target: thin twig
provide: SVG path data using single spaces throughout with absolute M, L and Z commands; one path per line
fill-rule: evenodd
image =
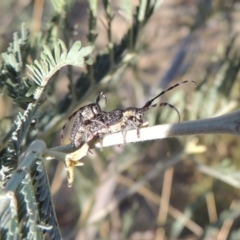
M 188 135 L 211 134 L 225 134 L 240 135 L 240 109 L 238 111 L 228 114 L 217 117 L 207 119 L 192 121 L 188 121 L 176 124 L 169 124 L 159 125 L 143 128 L 140 129 L 140 136 L 138 139 L 137 133 L 135 129 L 128 131 L 126 135 L 126 143 L 130 143 L 143 141 L 160 139 L 172 137 L 183 136 Z M 89 148 L 100 147 L 107 147 L 117 145 L 124 144 L 123 139 L 122 133 L 120 132 L 118 133 L 110 134 L 105 136 L 97 142 L 93 143 L 85 143 L 83 146 L 89 145 Z M 66 146 L 61 146 L 53 148 L 51 150 L 63 152 L 71 152 L 75 151 L 70 144 Z
M 172 124 L 158 125 L 150 127 L 140 129 L 140 136 L 138 139 L 137 134 L 135 129 L 127 132 L 126 137 L 126 141 L 127 143 L 144 141 L 151 140 L 173 137 L 188 135 L 211 134 L 225 134 L 240 135 L 240 109 L 238 111 L 228 114 L 217 117 L 206 119 L 193 121 L 189 121 L 176 124 Z M 118 133 L 114 134 L 108 135 L 103 138 L 102 147 L 106 147 L 116 145 L 123 144 L 123 140 L 122 133 Z M 97 148 L 101 144 L 96 144 Z

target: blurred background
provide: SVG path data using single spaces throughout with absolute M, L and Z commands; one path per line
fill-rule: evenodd
M 60 145 L 60 130 L 70 114 L 68 107 L 73 95 L 71 85 L 76 84 L 81 90 L 76 95 L 75 109 L 94 101 L 99 91 L 103 91 L 109 100 L 106 106 L 102 100 L 101 107 L 107 111 L 120 107 L 125 108 L 131 106 L 141 107 L 146 102 L 168 86 L 184 80 L 193 80 L 197 82 L 197 87 L 187 84 L 180 86 L 162 97 L 160 101 L 167 101 L 178 109 L 181 115 L 181 121 L 204 119 L 236 110 L 239 106 L 239 95 L 240 43 L 238 34 L 240 27 L 240 1 L 208 0 L 178 0 L 158 1 L 159 6 L 144 23 L 137 37 L 127 44 L 129 61 L 124 65 L 123 58 L 106 72 L 106 59 L 99 60 L 105 53 L 110 52 L 112 42 L 122 49 L 121 41 L 133 23 L 138 1 L 111 1 L 111 31 L 108 30 L 109 18 L 104 1 L 98 1 L 96 13 L 96 27 L 92 40 L 89 32 L 90 6 L 92 1 L 72 0 L 67 2 L 66 10 L 57 12 L 52 1 L 9 0 L 0 2 L 0 52 L 5 52 L 13 37 L 13 33 L 21 30 L 21 23 L 25 22 L 30 31 L 31 44 L 36 48 L 27 61 L 37 60 L 42 49 L 42 42 L 48 42 L 49 38 L 60 38 L 70 47 L 75 40 L 80 40 L 84 46 L 92 42 L 95 46 L 93 59 L 99 59 L 98 76 L 103 75 L 93 83 L 89 78 L 85 81 L 91 84 L 84 86 L 85 82 L 79 80 L 84 73 L 97 70 L 92 68 L 64 68 L 53 78 L 46 94 L 49 98 L 41 108 L 41 116 L 36 128 L 26 140 L 23 149 L 34 139 L 43 139 L 49 148 Z M 72 188 L 67 187 L 65 167 L 62 162 L 54 160 L 46 163 L 59 226 L 64 239 L 129 239 L 133 240 L 168 239 L 240 239 L 240 170 L 240 155 L 239 140 L 236 136 L 224 135 L 201 135 L 152 141 L 94 150 L 83 159 L 85 166 L 75 168 L 75 180 Z M 3 137 L 9 130 L 11 123 L 19 109 L 7 95 L 0 95 L 0 115 L 2 119 L 0 126 L 0 132 Z M 150 125 L 177 122 L 177 115 L 173 110 L 166 108 L 149 110 L 146 119 Z M 64 136 L 65 144 L 69 142 L 68 130 Z

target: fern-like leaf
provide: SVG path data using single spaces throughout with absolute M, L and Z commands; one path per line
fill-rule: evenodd
M 27 60 L 29 53 L 30 45 L 28 41 L 29 32 L 26 28 L 25 24 L 22 24 L 21 33 L 20 37 L 18 33 L 14 33 L 13 38 L 13 42 L 9 44 L 6 52 L 2 54 L 2 65 L 0 68 L 0 89 L 2 89 L 4 85 L 7 87 L 9 96 L 21 107 L 24 109 L 26 109 L 29 102 L 32 102 L 33 99 L 29 97 L 25 99 L 25 95 L 31 85 L 27 85 L 23 84 L 24 80 L 23 73 L 25 72 L 25 68 Z M 26 100 L 18 102 L 19 99 L 24 100 L 22 99 Z
M 1 228 L 0 235 L 0 239 L 20 239 L 20 235 L 18 221 L 18 214 L 17 201 L 13 192 L 7 192 L 6 194 L 2 194 L 0 197 L 0 224 Z
M 21 239 L 43 239 L 43 234 L 48 235 L 48 239 L 53 240 L 58 239 L 62 239 L 58 226 L 50 191 L 48 177 L 44 166 L 42 157 L 41 156 L 42 146 L 39 145 L 39 150 L 34 151 L 30 150 L 26 155 L 19 166 L 17 171 L 13 175 L 6 185 L 0 197 L 0 227 L 4 226 L 0 232 L 0 239 L 15 239 L 10 236 L 17 236 L 21 235 Z
M 20 113 L 17 115 L 17 119 L 14 123 L 10 141 L 7 149 L 5 154 L 2 156 L 1 161 L 1 167 L 0 172 L 2 176 L 4 183 L 6 182 L 6 180 L 10 178 L 14 170 L 15 171 L 16 170 L 19 156 L 20 150 L 21 145 L 24 138 L 28 132 L 30 126 L 35 116 L 38 106 L 37 106 L 33 104 L 29 104 L 28 108 L 23 112 L 25 113 Z
M 75 42 L 71 48 L 68 52 L 64 43 L 62 40 L 58 40 L 57 44 L 54 47 L 53 52 L 45 44 L 43 47 L 44 49 L 40 55 L 41 59 L 40 61 L 34 61 L 34 65 L 26 65 L 30 71 L 30 75 L 31 79 L 35 82 L 34 99 L 39 99 L 42 93 L 50 78 L 59 70 L 63 67 L 67 65 L 71 65 L 79 67 L 83 67 L 85 62 L 84 58 L 92 52 L 93 48 L 92 46 L 82 47 L 81 42 L 79 41 Z

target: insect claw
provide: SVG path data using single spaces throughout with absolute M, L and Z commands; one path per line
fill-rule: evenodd
M 94 153 L 89 149 L 88 152 L 90 152 L 92 154 Z

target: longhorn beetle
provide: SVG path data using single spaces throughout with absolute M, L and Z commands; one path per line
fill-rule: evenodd
M 82 134 L 82 132 L 78 130 L 80 129 L 84 129 L 87 123 L 88 124 L 91 119 L 93 119 L 102 112 L 101 108 L 99 104 L 100 99 L 102 96 L 105 100 L 105 104 L 107 104 L 107 99 L 103 92 L 100 92 L 97 97 L 95 103 L 92 103 L 82 107 L 77 110 L 73 113 L 70 116 L 67 121 L 63 126 L 61 130 L 61 141 L 63 145 L 63 139 L 64 131 L 69 121 L 74 117 L 75 117 L 70 133 L 70 140 L 73 147 L 79 147 L 81 142 Z
M 140 108 L 130 107 L 123 109 L 116 109 L 109 112 L 101 112 L 101 114 L 97 115 L 96 118 L 91 119 L 85 127 L 85 141 L 87 142 L 95 138 L 95 139 L 102 138 L 105 134 L 114 133 L 121 131 L 123 134 L 124 144 L 126 141 L 125 137 L 126 133 L 126 129 L 127 125 L 131 125 L 137 129 L 137 136 L 140 137 L 140 129 L 144 122 L 144 114 L 151 108 L 158 106 L 169 106 L 177 112 L 180 123 L 180 114 L 178 110 L 172 105 L 166 102 L 163 102 L 159 104 L 152 104 L 156 99 L 163 95 L 167 92 L 179 86 L 179 85 L 192 82 L 196 85 L 196 82 L 192 81 L 184 81 L 174 85 L 163 91 L 155 97 L 147 102 L 144 106 Z

